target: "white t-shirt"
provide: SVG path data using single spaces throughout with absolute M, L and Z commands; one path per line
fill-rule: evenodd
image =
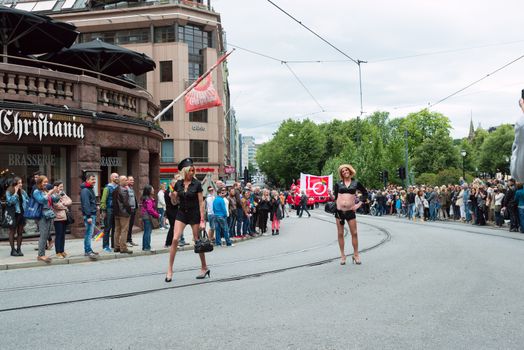
M 215 196 L 213 195 L 208 195 L 206 198 L 205 203 L 206 201 L 206 210 L 208 215 L 214 215 L 213 208 L 213 200 L 214 202 Z
M 522 182 L 524 181 L 524 114 L 522 114 L 516 122 L 515 127 L 515 138 L 512 147 L 511 163 L 510 168 L 512 177 L 516 179 L 517 181 Z

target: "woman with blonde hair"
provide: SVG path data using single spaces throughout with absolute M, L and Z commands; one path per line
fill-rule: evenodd
M 194 241 L 199 240 L 199 229 L 204 230 L 206 226 L 204 218 L 205 208 L 202 186 L 200 182 L 195 176 L 195 168 L 191 158 L 186 158 L 179 163 L 178 167 L 181 177 L 175 184 L 173 193 L 171 199 L 175 204 L 178 200 L 179 206 L 176 216 L 175 225 L 172 243 L 170 247 L 170 252 L 168 270 L 165 278 L 165 282 L 171 282 L 173 274 L 173 265 L 179 241 L 187 224 L 190 225 L 192 230 Z M 201 264 L 201 273 L 195 278 L 202 279 L 210 276 L 210 271 L 207 267 L 205 253 L 199 253 Z
M 334 196 L 336 203 L 336 211 L 338 240 L 341 257 L 340 265 L 346 265 L 346 256 L 344 250 L 344 222 L 347 221 L 352 238 L 352 244 L 354 252 L 352 259 L 353 263 L 360 265 L 361 261 L 358 249 L 358 239 L 356 217 L 356 210 L 367 200 L 368 192 L 364 186 L 357 180 L 352 178 L 356 175 L 355 169 L 349 164 L 341 164 L 338 169 L 341 180 L 334 185 Z M 357 191 L 361 192 L 361 202 L 357 203 L 356 198 Z

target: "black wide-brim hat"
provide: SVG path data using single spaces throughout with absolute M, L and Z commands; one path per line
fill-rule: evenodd
M 178 169 L 180 172 L 183 168 L 194 165 L 193 164 L 193 160 L 190 158 L 184 158 L 178 165 Z

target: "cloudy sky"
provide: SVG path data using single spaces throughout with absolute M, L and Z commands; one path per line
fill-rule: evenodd
M 459 0 L 419 0 L 375 1 L 334 0 L 328 1 L 300 0 L 272 0 L 272 1 L 353 59 L 369 62 L 361 64 L 364 115 L 380 110 L 389 112 L 392 118 L 401 117 L 428 106 L 480 79 L 524 55 L 524 2 L 516 0 Z M 221 15 L 229 49 L 238 47 L 229 59 L 231 97 L 242 135 L 255 136 L 257 142 L 267 141 L 285 118 L 303 119 L 307 117 L 316 122 L 328 121 L 334 118 L 345 120 L 355 118 L 360 112 L 358 66 L 286 15 L 266 0 L 212 0 L 211 4 Z M 479 123 L 486 129 L 505 122 L 514 123 L 519 113 L 517 102 L 524 87 L 524 57 L 457 95 L 430 108 L 449 117 L 453 125 L 452 136 L 456 138 L 467 136 L 471 115 L 476 128 Z M 310 63 L 294 63 L 290 61 L 322 61 Z

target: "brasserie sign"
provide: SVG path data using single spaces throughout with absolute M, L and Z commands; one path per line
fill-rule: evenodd
M 75 122 L 76 118 L 75 116 L 63 118 L 56 118 L 52 113 L 30 112 L 23 111 L 23 112 L 7 109 L 0 109 L 0 133 L 4 135 L 15 135 L 19 141 L 23 136 L 36 136 L 41 142 L 43 138 L 50 137 L 84 139 L 84 128 L 83 124 Z

